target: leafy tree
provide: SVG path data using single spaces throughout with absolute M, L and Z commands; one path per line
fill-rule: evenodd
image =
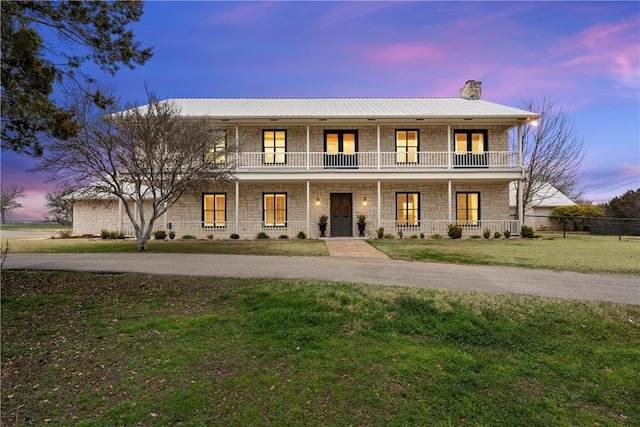
M 553 209 L 551 215 L 562 223 L 572 223 L 572 229 L 577 231 L 582 227 L 588 218 L 604 217 L 605 213 L 602 207 L 588 203 L 584 203 L 582 204 L 578 204 L 571 206 L 560 206 Z
M 0 187 L 0 208 L 1 220 L 2 224 L 6 223 L 7 214 L 12 210 L 21 208 L 24 206 L 18 202 L 17 199 L 25 197 L 24 192 L 24 188 L 16 186 L 11 186 L 7 187 Z
M 46 194 L 48 212 L 52 215 L 54 221 L 55 221 L 62 225 L 71 225 L 73 221 L 73 205 L 70 196 L 73 192 L 73 189 L 69 188 L 63 188 Z
M 134 33 L 127 27 L 130 23 L 139 21 L 143 11 L 142 1 L 26 1 L 4 0 L 0 3 L 1 11 L 1 32 L 2 132 L 2 148 L 37 156 L 42 155 L 42 146 L 38 138 L 40 132 L 62 140 L 76 135 L 80 129 L 74 110 L 57 105 L 52 96 L 54 84 L 73 84 L 74 92 L 79 89 L 89 92 L 94 102 L 104 107 L 113 101 L 94 86 L 95 80 L 82 71 L 82 64 L 91 59 L 103 71 L 114 75 L 122 65 L 131 69 L 143 64 L 152 56 L 151 48 L 143 48 L 134 39 Z M 43 36 L 47 36 L 50 43 L 46 43 Z
M 521 105 L 522 109 L 538 113 L 540 117 L 534 125 L 522 127 L 522 137 L 523 143 L 522 150 L 524 165 L 527 170 L 527 176 L 525 182 L 520 184 L 519 190 L 522 194 L 523 204 L 526 209 L 530 206 L 535 194 L 542 200 L 553 197 L 558 193 L 547 189 L 554 188 L 574 200 L 579 199 L 580 193 L 577 189 L 580 178 L 579 170 L 584 156 L 583 141 L 577 134 L 573 127 L 573 122 L 567 112 L 558 107 L 544 98 L 540 103 L 533 100 L 523 101 Z M 517 151 L 518 141 L 512 138 L 511 143 L 512 150 Z
M 607 216 L 617 218 L 640 218 L 640 188 L 636 190 L 629 190 L 622 195 L 615 197 L 603 206 L 607 214 Z
M 107 198 L 120 200 L 125 211 L 135 230 L 138 250 L 145 250 L 156 221 L 187 192 L 209 185 L 214 180 L 222 181 L 230 178 L 234 166 L 234 153 L 238 144 L 227 144 L 225 131 L 218 128 L 205 117 L 197 118 L 184 118 L 172 102 L 158 100 L 152 93 L 148 93 L 148 103 L 140 107 L 131 106 L 124 111 L 116 112 L 95 111 L 90 102 L 77 103 L 78 119 L 82 127 L 77 136 L 64 140 L 52 140 L 36 169 L 50 174 L 51 179 L 58 181 L 62 187 L 84 186 L 75 193 L 77 198 L 99 200 Z

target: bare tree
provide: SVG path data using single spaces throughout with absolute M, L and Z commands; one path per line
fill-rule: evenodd
M 174 102 L 159 101 L 152 92 L 147 91 L 148 103 L 140 107 L 130 107 L 123 111 L 95 115 L 89 102 L 80 103 L 77 108 L 82 130 L 77 136 L 66 140 L 56 140 L 47 145 L 45 155 L 36 169 L 50 173 L 51 179 L 59 182 L 61 186 L 84 186 L 79 192 L 84 198 L 93 199 L 116 198 L 120 200 L 125 211 L 135 230 L 138 250 L 144 251 L 156 221 L 187 192 L 211 182 L 231 179 L 235 156 L 236 144 L 227 144 L 225 131 L 216 126 L 205 117 L 183 117 Z
M 53 216 L 53 220 L 62 225 L 71 225 L 73 221 L 73 204 L 70 196 L 74 192 L 74 188 L 60 188 L 52 192 L 46 194 L 48 212 Z
M 524 165 L 527 170 L 526 179 L 520 186 L 519 190 L 522 194 L 523 204 L 526 210 L 531 205 L 534 195 L 541 201 L 555 196 L 558 190 L 573 200 L 581 196 L 578 187 L 581 176 L 579 171 L 584 155 L 583 142 L 574 129 L 573 122 L 567 112 L 557 107 L 553 103 L 543 99 L 540 103 L 533 100 L 522 101 L 520 108 L 537 113 L 541 116 L 535 123 L 522 128 L 522 152 Z M 517 151 L 518 141 L 512 138 L 510 147 Z
M 10 186 L 8 187 L 0 187 L 0 208 L 1 220 L 2 224 L 6 224 L 7 215 L 11 210 L 18 209 L 24 206 L 17 201 L 18 198 L 24 198 L 24 188 L 16 186 Z

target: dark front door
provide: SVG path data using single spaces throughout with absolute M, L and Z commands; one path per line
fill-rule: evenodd
M 341 236 L 352 236 L 352 193 L 331 193 L 330 196 L 331 209 L 330 228 L 330 234 L 332 237 Z

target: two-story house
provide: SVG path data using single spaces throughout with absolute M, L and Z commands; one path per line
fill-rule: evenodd
M 519 232 L 521 222 L 510 215 L 509 184 L 524 177 L 521 151 L 509 151 L 509 132 L 520 140 L 520 128 L 539 116 L 535 113 L 481 100 L 481 82 L 470 80 L 461 89 L 459 97 L 441 98 L 329 98 L 277 99 L 172 99 L 185 117 L 206 117 L 227 133 L 227 144 L 244 143 L 236 161 L 235 180 L 224 183 L 212 182 L 209 191 L 186 195 L 170 209 L 156 228 L 174 230 L 178 236 L 189 234 L 201 237 L 227 238 L 234 233 L 251 240 L 261 231 L 274 238 L 283 235 L 294 237 L 302 230 L 310 238 L 319 237 L 318 217 L 328 215 L 327 237 L 358 236 L 357 215 L 366 215 L 366 236 L 374 236 L 380 226 L 386 234 L 410 236 L 446 235 L 448 223 L 463 224 L 465 234 L 482 234 L 483 230 Z M 99 233 L 101 229 L 119 230 L 131 235 L 130 226 L 115 202 L 105 204 L 99 209 L 92 203 L 76 199 L 74 206 L 74 234 Z

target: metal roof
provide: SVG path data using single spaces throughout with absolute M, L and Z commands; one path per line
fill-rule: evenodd
M 483 100 L 472 100 L 454 97 L 444 98 L 173 98 L 162 101 L 175 103 L 183 116 L 204 116 L 224 119 L 283 118 L 298 119 L 343 118 L 468 118 L 537 118 L 539 114 Z

